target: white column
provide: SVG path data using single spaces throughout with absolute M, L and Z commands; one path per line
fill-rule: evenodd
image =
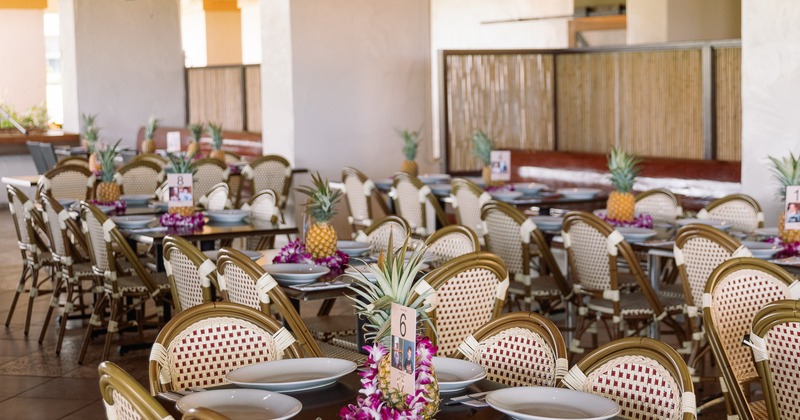
M 9 103 L 17 112 L 26 112 L 31 107 L 44 104 L 46 93 L 46 74 L 45 45 L 43 25 L 43 13 L 46 6 L 46 1 L 32 0 L 26 3 L 17 2 L 18 6 L 10 5 L 6 8 L 3 2 L 0 2 L 0 41 L 2 45 L 3 57 L 0 66 L 0 103 Z

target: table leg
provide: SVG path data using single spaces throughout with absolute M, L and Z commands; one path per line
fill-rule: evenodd
M 336 300 L 337 299 L 325 299 L 322 303 L 320 308 L 318 311 L 317 316 L 324 316 L 329 315 L 329 314 L 333 307 Z
M 660 264 L 661 260 L 659 256 L 652 252 L 648 252 L 648 271 L 652 287 L 657 296 L 660 288 L 660 273 L 661 269 Z M 658 339 L 660 338 L 660 324 L 658 321 L 654 321 L 651 325 L 649 335 L 651 338 Z

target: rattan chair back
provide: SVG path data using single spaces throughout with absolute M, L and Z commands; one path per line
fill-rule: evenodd
M 654 223 L 672 223 L 683 214 L 683 210 L 680 200 L 675 194 L 668 190 L 663 188 L 659 188 L 642 192 L 635 197 L 635 210 L 637 213 L 650 214 Z
M 349 213 L 348 220 L 353 230 L 354 235 L 359 230 L 371 225 L 374 219 L 370 200 L 373 194 L 376 190 L 376 186 L 367 176 L 357 169 L 350 167 L 345 167 L 342 172 L 342 181 Z M 378 202 L 385 214 L 389 214 L 385 201 L 378 196 Z
M 703 297 L 704 302 L 703 319 L 707 337 L 716 360 L 721 379 L 726 385 L 723 389 L 730 410 L 729 415 L 738 414 L 740 420 L 750 420 L 758 417 L 748 398 L 750 384 L 758 375 L 750 350 L 742 344 L 742 338 L 751 330 L 756 313 L 766 304 L 785 299 L 800 299 L 800 283 L 789 273 L 778 266 L 756 258 L 733 258 L 722 263 L 712 272 L 707 283 Z
M 708 219 L 720 221 L 730 224 L 732 228 L 743 232 L 750 233 L 764 226 L 764 215 L 758 202 L 753 198 L 747 195 L 741 194 L 732 194 L 713 201 L 704 208 L 698 212 L 697 217 L 701 219 Z
M 79 200 L 90 199 L 93 197 L 96 178 L 94 174 L 87 168 L 75 165 L 66 165 L 51 169 L 40 176 L 37 187 L 40 192 L 45 192 L 50 194 L 57 199 L 66 199 Z
M 279 209 L 285 209 L 288 198 L 293 175 L 293 170 L 288 160 L 281 156 L 275 155 L 267 155 L 259 158 L 250 163 L 242 169 L 242 175 L 250 182 L 251 188 L 253 194 L 269 188 L 276 194 Z
M 436 333 L 429 331 L 428 336 L 435 340 L 440 355 L 451 356 L 457 349 L 459 344 L 470 334 L 483 325 L 500 315 L 506 297 L 509 284 L 508 273 L 501 259 L 492 253 L 480 252 L 460 256 L 452 259 L 417 282 L 412 297 L 409 301 L 414 301 L 417 296 L 426 296 L 426 302 L 432 304 L 427 311 L 432 318 Z
M 222 182 L 215 185 L 205 194 L 197 200 L 198 205 L 204 209 L 213 211 L 226 209 L 231 207 L 230 193 L 228 184 L 226 182 Z
M 458 223 L 475 231 L 479 237 L 483 237 L 486 232 L 482 232 L 483 224 L 481 220 L 481 206 L 485 203 L 491 200 L 491 196 L 479 186 L 471 181 L 460 178 L 452 179 L 451 186 L 451 204 L 456 215 L 456 219 Z
M 114 176 L 115 182 L 120 185 L 122 194 L 135 195 L 154 195 L 160 184 L 164 182 L 165 178 L 165 172 L 162 166 L 151 161 L 139 160 L 141 161 L 131 162 L 119 168 Z
M 242 161 L 242 157 L 238 154 L 230 151 L 225 150 L 224 152 L 223 150 L 225 163 L 229 164 L 234 163 L 240 162 Z
M 389 246 L 390 238 L 397 248 L 410 234 L 410 228 L 407 222 L 401 217 L 390 215 L 378 220 L 357 235 L 356 240 L 370 244 L 371 252 L 376 254 L 387 250 Z
M 393 184 L 390 194 L 393 200 L 397 215 L 401 217 L 407 221 L 413 235 L 426 237 L 436 230 L 435 223 L 429 223 L 428 217 L 431 210 L 436 221 L 443 227 L 449 225 L 448 220 L 437 199 L 426 185 L 416 177 L 407 173 L 399 172 L 394 175 Z
M 779 301 L 767 304 L 756 314 L 749 339 L 753 347 L 753 355 L 761 381 L 767 412 L 767 419 L 793 420 L 800 420 L 800 389 L 797 385 L 798 372 L 800 372 L 800 348 L 798 348 L 798 337 L 800 337 L 800 300 L 792 299 Z
M 286 358 L 301 358 L 300 348 L 292 334 L 274 319 L 260 311 L 238 304 L 226 302 L 210 302 L 190 308 L 174 316 L 160 332 L 151 350 L 149 368 L 150 388 L 151 394 L 156 395 L 161 392 L 198 387 L 207 387 L 225 383 L 225 375 L 235 368 L 262 362 Z
M 23 260 L 32 260 L 37 257 L 40 250 L 32 225 L 31 219 L 35 211 L 34 203 L 18 188 L 11 185 L 7 185 L 9 207 L 17 236 L 18 244 Z
M 108 361 L 104 361 L 98 367 L 100 391 L 108 419 L 125 420 L 160 419 L 174 419 L 167 410 L 133 377 L 117 365 Z
M 68 231 L 67 223 L 70 219 L 68 211 L 62 207 L 60 203 L 50 195 L 43 192 L 40 196 L 40 201 L 42 209 L 42 216 L 47 226 L 48 237 L 50 241 L 50 250 L 55 259 L 67 265 L 72 265 L 73 261 Z
M 204 196 L 208 193 L 218 184 L 223 183 L 227 183 L 230 173 L 228 165 L 220 160 L 213 158 L 205 158 L 197 160 L 192 164 L 195 171 L 193 179 L 193 195 L 195 203 L 199 203 L 200 198 Z
M 89 163 L 87 158 L 78 156 L 71 156 L 63 158 L 56 163 L 56 167 L 68 165 L 75 165 L 84 167 L 88 169 L 89 167 Z
M 459 256 L 477 252 L 481 250 L 478 238 L 474 231 L 462 225 L 452 225 L 439 229 L 426 239 L 425 243 L 428 248 L 428 252 L 432 257 L 431 263 L 440 264 L 448 261 Z
M 270 305 L 274 304 L 303 349 L 306 356 L 311 357 L 317 357 L 322 356 L 322 352 L 306 326 L 286 295 L 277 283 L 264 269 L 242 253 L 232 248 L 222 248 L 219 253 L 218 262 L 218 277 L 219 289 L 223 298 L 229 302 L 240 304 L 256 309 L 268 314 L 270 313 Z
M 512 387 L 527 386 L 556 386 L 568 371 L 568 360 L 566 344 L 556 325 L 544 316 L 533 312 L 517 312 L 503 315 L 482 326 L 459 345 L 458 352 L 454 357 L 467 359 L 484 367 L 487 374 L 486 379 Z
M 165 181 L 156 188 L 155 192 L 156 200 L 167 203 L 170 200 L 169 191 L 168 183 L 169 182 Z
M 217 279 L 216 266 L 213 261 L 188 241 L 178 236 L 168 235 L 163 239 L 163 251 L 164 267 L 170 284 L 175 310 L 178 312 L 212 300 L 212 287 L 217 287 Z
M 246 203 L 241 206 L 241 209 L 250 212 L 250 217 L 257 220 L 268 221 L 274 223 L 278 221 L 281 217 L 281 213 L 279 208 L 277 205 L 277 197 L 273 190 L 265 189 L 253 195 Z
M 696 419 L 696 400 L 691 375 L 683 358 L 671 347 L 660 341 L 643 337 L 632 337 L 613 341 L 591 352 L 570 369 L 562 382 L 563 386 L 576 390 L 597 394 L 617 402 L 621 409 L 619 416 L 623 418 L 649 420 L 687 420 Z
M 160 155 L 153 153 L 141 153 L 133 157 L 132 162 L 147 161 L 158 164 L 162 167 L 166 167 L 170 163 L 168 159 Z

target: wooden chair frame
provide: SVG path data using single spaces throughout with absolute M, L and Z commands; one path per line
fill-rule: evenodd
M 427 225 L 427 217 L 426 202 L 431 205 L 435 213 L 436 219 L 442 228 L 449 225 L 448 219 L 435 195 L 431 192 L 428 192 L 425 197 L 427 201 L 423 202 L 420 198 L 416 201 L 420 207 L 421 226 L 411 226 L 410 222 L 412 236 L 429 236 L 432 232 Z M 394 175 L 392 189 L 396 192 L 392 198 L 397 215 L 409 221 L 402 213 L 402 208 L 399 195 L 396 190 L 401 183 L 409 183 L 418 190 L 428 187 L 415 176 L 403 172 L 399 172 Z
M 77 156 L 69 156 L 57 161 L 56 166 L 57 167 L 69 165 L 74 165 L 84 167 L 88 169 L 89 167 L 89 163 L 88 159 L 83 157 Z
M 428 246 L 428 252 L 439 257 L 438 262 L 442 263 L 455 257 L 444 256 L 433 249 L 439 241 L 453 235 L 460 235 L 466 238 L 472 245 L 472 250 L 464 254 L 479 252 L 481 249 L 477 234 L 473 230 L 461 225 L 450 225 L 437 230 L 425 240 L 425 245 Z
M 217 273 L 215 268 L 209 271 L 203 267 L 214 264 L 207 256 L 188 241 L 178 236 L 168 235 L 163 239 L 163 257 L 172 296 L 172 301 L 177 313 L 187 309 L 182 306 L 184 306 L 180 297 L 180 288 L 177 287 L 174 270 L 172 262 L 172 253 L 177 252 L 183 254 L 194 266 L 198 272 L 198 277 L 200 284 L 202 301 L 194 304 L 208 303 L 212 301 L 212 287 L 218 289 L 217 280 Z M 209 283 L 205 285 L 204 278 Z M 202 273 L 205 270 L 207 274 Z
M 732 194 L 727 196 L 714 200 L 698 213 L 698 218 L 709 218 L 715 220 L 721 220 L 721 219 L 713 216 L 714 210 L 723 205 L 733 202 L 741 202 L 747 206 L 751 207 L 754 211 L 757 223 L 756 228 L 764 228 L 764 215 L 760 204 L 751 196 L 743 194 Z
M 346 185 L 347 179 L 353 177 L 357 179 L 362 186 L 362 191 L 352 191 L 346 188 L 346 203 L 349 215 L 348 220 L 355 236 L 360 228 L 364 228 L 370 225 L 374 219 L 371 203 L 371 198 L 375 198 L 384 215 L 389 215 L 391 213 L 386 202 L 380 195 L 380 193 L 370 179 L 363 173 L 357 169 L 352 167 L 345 167 L 342 171 L 342 175 L 341 180 L 343 185 Z M 351 198 L 351 194 L 364 198 L 367 215 L 365 219 L 357 219 L 353 214 L 353 208 Z M 361 195 L 356 194 L 361 193 Z
M 393 238 L 393 242 L 400 244 L 411 236 L 411 229 L 407 221 L 401 217 L 394 215 L 389 215 L 374 222 L 363 231 L 358 234 L 356 240 L 370 243 L 371 247 L 376 246 L 370 238 L 374 232 L 376 232 L 386 224 L 390 224 L 392 223 L 400 225 L 406 231 L 406 236 L 402 238 Z M 381 250 L 372 249 L 372 252 L 376 253 Z
M 43 192 L 51 193 L 56 199 L 65 198 L 79 200 L 87 199 L 92 199 L 94 196 L 96 177 L 88 168 L 75 165 L 64 165 L 51 169 L 40 176 L 36 194 L 38 196 Z M 84 185 L 85 185 L 85 193 L 81 197 L 62 195 L 55 193 L 52 184 L 59 176 L 69 172 L 76 172 L 85 177 Z M 61 192 L 61 188 L 55 188 Z
M 159 164 L 162 168 L 168 166 L 170 163 L 168 159 L 158 154 L 154 153 L 140 153 L 133 157 L 132 162 L 147 161 Z
M 105 361 L 98 366 L 100 392 L 104 403 L 108 418 L 126 418 L 117 415 L 114 398 L 115 391 L 126 400 L 142 419 L 172 419 L 172 417 L 159 401 L 149 394 L 145 388 L 133 377 L 117 365 L 109 361 Z
M 658 196 L 663 196 L 672 202 L 675 208 L 674 214 L 667 220 L 663 220 L 661 221 L 671 223 L 675 221 L 675 219 L 681 215 L 683 211 L 680 199 L 670 190 L 663 188 L 658 188 L 645 191 L 636 195 L 635 198 L 635 203 L 638 203 L 644 200 Z M 654 216 L 653 221 L 656 222 L 660 222 Z
M 153 182 L 152 189 L 152 194 L 155 195 L 155 192 L 161 184 L 165 181 L 166 175 L 163 166 L 148 160 L 141 160 L 137 161 L 133 161 L 120 167 L 114 177 L 115 181 L 120 185 L 121 194 L 134 194 L 126 191 L 124 186 L 125 182 L 124 179 L 126 174 L 131 171 L 140 168 L 146 168 L 151 170 L 156 174 L 156 178 L 151 181 Z

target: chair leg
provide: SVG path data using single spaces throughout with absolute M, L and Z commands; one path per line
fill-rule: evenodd
M 38 294 L 38 279 L 40 267 L 34 266 L 31 270 L 31 276 L 32 280 L 29 295 L 29 299 L 26 318 L 24 331 L 24 335 L 27 336 L 29 332 L 31 318 L 32 316 L 32 311 L 35 299 Z
M 113 297 L 110 299 L 111 311 L 106 334 L 102 360 L 108 360 L 110 352 L 112 338 L 114 334 L 119 332 L 119 321 L 121 317 L 121 311 L 122 297 Z M 119 337 L 121 342 L 121 333 Z
M 103 294 L 95 306 L 86 331 L 79 356 L 78 363 L 82 364 L 88 349 L 88 345 L 91 340 L 95 326 L 103 324 L 100 322 L 101 316 L 109 302 L 110 296 L 107 294 Z
M 24 262 L 23 270 L 21 274 L 18 286 L 11 304 L 5 325 L 7 328 L 10 324 L 17 303 L 20 295 L 24 291 L 25 287 L 25 281 L 29 273 L 30 267 L 27 261 Z
M 67 295 L 65 305 L 64 314 L 62 318 L 62 321 L 59 326 L 59 331 L 55 351 L 56 354 L 60 354 L 69 314 L 72 312 L 73 302 L 75 298 L 74 294 L 77 288 L 78 293 L 81 293 L 80 279 L 70 279 L 67 283 Z M 83 309 L 80 310 L 83 314 Z
M 59 304 L 59 299 L 65 282 L 63 274 L 59 272 L 56 272 L 53 282 L 54 283 L 52 297 L 51 295 L 50 305 L 45 316 L 38 341 L 39 344 L 42 344 L 46 334 L 53 313 L 55 309 Z M 65 310 L 64 316 L 67 315 Z

